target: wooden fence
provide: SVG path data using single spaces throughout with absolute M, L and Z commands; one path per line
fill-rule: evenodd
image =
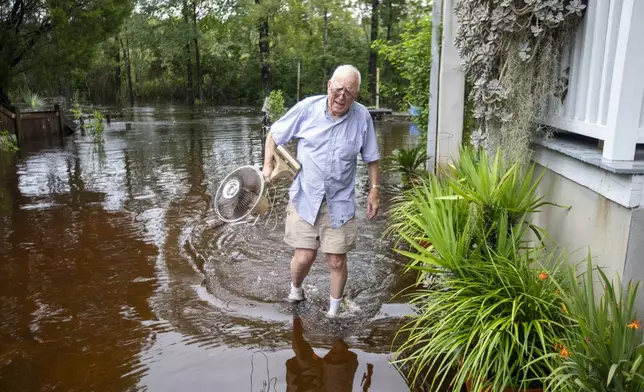
M 63 138 L 67 134 L 71 133 L 75 130 L 68 125 L 67 126 L 64 114 L 59 105 L 54 105 L 54 110 L 46 111 L 26 112 L 22 113 L 19 107 L 10 108 L 0 104 L 0 130 L 8 130 L 10 134 L 14 134 L 19 145 L 25 141 L 49 139 L 53 137 Z

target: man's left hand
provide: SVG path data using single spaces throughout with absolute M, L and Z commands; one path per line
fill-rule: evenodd
M 370 192 L 367 199 L 367 218 L 370 219 L 374 218 L 378 214 L 380 200 L 379 199 L 379 193 L 377 188 L 373 188 Z

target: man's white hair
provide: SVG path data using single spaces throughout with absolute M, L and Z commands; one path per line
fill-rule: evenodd
M 341 65 L 336 68 L 331 78 L 332 81 L 335 81 L 337 77 L 352 74 L 356 75 L 358 83 L 358 88 L 360 87 L 361 79 L 361 75 L 358 69 L 352 65 L 344 64 L 346 65 Z

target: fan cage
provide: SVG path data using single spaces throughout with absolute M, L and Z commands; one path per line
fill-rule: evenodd
M 246 165 L 237 168 L 228 174 L 221 182 L 215 195 L 214 203 L 214 210 L 219 219 L 227 223 L 231 223 L 239 221 L 249 216 L 262 200 L 264 196 L 265 184 L 262 172 L 257 167 L 250 165 Z M 224 185 L 227 185 L 228 181 L 239 172 L 248 169 L 250 169 L 255 172 L 259 179 L 260 188 L 256 199 L 252 205 L 248 207 L 246 212 L 242 215 L 233 219 L 225 217 L 219 209 L 218 202 L 221 199 L 226 199 L 225 195 L 222 194 Z

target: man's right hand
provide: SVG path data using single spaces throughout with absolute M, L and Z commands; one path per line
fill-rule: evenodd
M 266 183 L 270 183 L 271 181 L 271 175 L 274 169 L 272 166 L 273 165 L 264 165 L 262 172 L 264 179 Z

